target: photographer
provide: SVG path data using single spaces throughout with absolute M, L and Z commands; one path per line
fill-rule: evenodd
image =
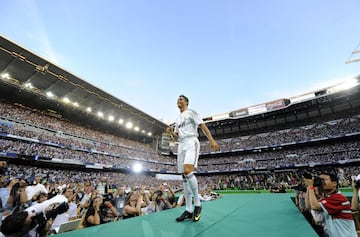
M 119 212 L 117 211 L 116 207 L 113 206 L 111 202 L 107 200 L 105 202 L 103 199 L 102 195 L 98 195 L 97 197 L 92 200 L 88 209 L 85 215 L 84 224 L 83 222 L 84 227 L 87 227 L 102 224 L 107 223 L 106 218 L 109 217 L 116 218 L 119 216 Z
M 311 209 L 314 210 L 320 211 L 323 213 L 325 225 L 324 230 L 326 235 L 330 237 L 337 237 L 342 236 L 357 237 L 355 226 L 352 216 L 351 212 L 351 208 L 349 200 L 342 194 L 338 190 L 338 182 L 337 175 L 334 173 L 322 172 L 319 176 L 311 177 L 304 175 L 304 179 L 307 186 L 309 201 Z M 322 188 L 325 197 L 318 199 L 315 193 L 315 186 Z
M 359 216 L 359 198 L 360 180 L 360 175 L 358 175 L 352 183 L 353 189 L 353 193 L 351 206 L 353 213 L 354 211 L 354 216 L 356 228 L 358 230 L 360 229 Z
M 51 233 L 56 233 L 56 231 L 60 226 L 60 225 L 69 221 L 77 218 L 77 206 L 75 202 L 75 200 L 77 193 L 74 193 L 74 191 L 72 188 L 68 187 L 64 189 L 62 194 L 66 197 L 68 202 L 67 202 L 69 207 L 67 211 L 61 214 L 57 215 L 50 229 L 53 232 Z
M 20 236 L 18 237 L 27 236 L 35 237 L 38 236 L 46 236 L 53 222 L 57 215 L 63 213 L 68 210 L 67 199 L 64 195 L 58 195 L 58 196 L 38 204 L 32 206 L 28 208 L 24 211 L 14 213 L 8 216 L 2 221 L 1 230 L 2 234 L 6 236 Z
M 176 207 L 175 193 L 174 192 L 171 187 L 171 185 L 167 183 L 162 183 L 164 184 L 160 185 L 159 190 L 163 192 L 163 193 L 162 197 L 166 199 L 167 203 L 166 204 L 166 208 L 164 209 L 169 209 L 175 207 Z
M 144 214 L 148 214 L 165 210 L 172 208 L 172 206 L 170 202 L 163 196 L 163 191 L 159 190 L 156 190 L 156 191 L 152 193 L 150 198 L 151 200 L 152 201 L 149 200 L 146 207 L 142 208 L 142 213 Z M 146 203 L 148 198 L 147 195 L 145 195 L 144 198 Z

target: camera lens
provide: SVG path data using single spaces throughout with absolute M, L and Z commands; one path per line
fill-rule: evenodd
M 313 186 L 315 187 L 319 187 L 322 186 L 322 179 L 320 177 L 316 176 L 314 178 L 314 182 Z

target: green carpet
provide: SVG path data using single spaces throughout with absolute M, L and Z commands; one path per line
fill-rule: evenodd
M 193 236 L 206 237 L 248 236 L 255 237 L 265 236 L 268 237 L 286 237 L 290 236 L 295 237 L 312 237 L 318 236 L 306 220 L 293 203 L 291 198 L 295 194 L 250 194 L 246 195 L 226 194 L 221 198 L 215 201 L 207 202 L 203 203 L 203 210 L 201 220 L 196 223 L 189 221 L 178 223 L 174 219 L 184 211 L 184 208 L 178 208 L 156 213 L 141 217 L 134 218 L 69 232 L 56 235 L 63 237 L 67 236 L 72 237 L 78 236 L 85 237 L 100 237 L 104 236 L 108 237 L 117 236 L 145 237 L 177 237 L 182 236 L 189 237 Z

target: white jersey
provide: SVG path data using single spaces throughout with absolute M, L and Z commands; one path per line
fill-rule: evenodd
M 187 109 L 181 113 L 177 118 L 175 124 L 175 128 L 174 130 L 177 134 L 178 132 L 179 140 L 180 141 L 186 138 L 193 137 L 198 137 L 198 125 L 204 123 L 202 119 L 198 113 L 193 110 Z

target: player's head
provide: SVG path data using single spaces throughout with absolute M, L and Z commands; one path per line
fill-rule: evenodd
M 179 98 L 181 98 L 185 100 L 187 105 L 189 104 L 189 99 L 184 95 L 180 95 Z

